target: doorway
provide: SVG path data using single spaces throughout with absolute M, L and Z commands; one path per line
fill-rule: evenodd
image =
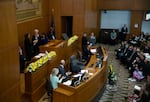
M 72 35 L 73 19 L 73 16 L 62 16 L 61 19 L 61 28 L 62 34 L 65 34 L 69 37 L 73 36 Z

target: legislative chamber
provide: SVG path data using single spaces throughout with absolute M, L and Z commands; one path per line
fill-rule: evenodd
M 113 0 L 115 1 L 107 0 L 0 0 L 1 21 L 0 28 L 1 33 L 0 42 L 0 65 L 1 63 L 0 72 L 0 102 L 37 102 L 47 93 L 46 86 L 46 82 L 52 70 L 52 68 L 56 68 L 60 64 L 60 60 L 63 59 L 66 61 L 65 68 L 66 72 L 70 70 L 70 56 L 75 55 L 78 59 L 82 59 L 81 56 L 83 50 L 82 47 L 82 42 L 83 34 L 86 32 L 88 39 L 92 32 L 94 33 L 94 37 L 92 36 L 97 43 L 96 45 L 90 48 L 91 54 L 88 61 L 85 65 L 85 68 L 81 70 L 81 72 L 76 75 L 72 75 L 70 80 L 65 83 L 60 83 L 58 88 L 53 91 L 53 101 L 56 102 L 89 102 L 93 100 L 99 93 L 103 93 L 107 80 L 107 68 L 108 70 L 107 62 L 108 58 L 107 50 L 98 43 L 103 43 L 110 44 L 110 39 L 111 31 L 115 30 L 117 34 L 121 35 L 120 31 L 123 24 L 127 24 L 128 29 L 126 41 L 135 35 L 140 35 L 142 31 L 146 34 L 149 34 L 149 25 L 150 25 L 148 16 L 150 11 L 150 0 Z M 117 43 L 122 42 L 117 36 Z M 44 41 L 42 44 L 38 43 L 38 40 Z M 77 75 L 80 80 L 75 81 L 76 77 Z M 25 47 L 25 40 L 29 41 Z M 38 34 L 35 34 L 35 29 L 38 30 Z M 26 52 L 26 47 L 30 49 Z M 37 38 L 40 36 L 40 39 Z M 33 41 L 34 36 L 35 40 Z M 74 85 L 74 81 L 76 82 Z M 71 81 L 71 85 L 69 84 Z
M 26 70 L 25 77 L 25 95 L 28 101 L 31 102 L 36 102 L 45 94 L 47 90 L 45 88 L 46 84 L 46 80 L 49 76 L 53 68 L 58 66 L 61 59 L 65 59 L 66 61 L 66 67 L 65 65 L 66 70 L 69 70 L 70 64 L 70 55 L 74 55 L 78 56 L 78 39 L 76 39 L 69 45 L 68 46 L 69 41 L 59 40 L 55 40 L 51 41 L 44 45 L 40 45 L 40 54 L 36 55 L 33 59 L 31 63 L 29 65 Z M 91 48 L 92 54 L 84 69 L 82 70 L 82 74 L 86 72 L 85 79 L 83 79 L 83 75 L 81 80 L 76 85 L 74 82 L 75 77 L 73 76 L 77 76 L 80 74 L 76 74 L 72 75 L 71 79 L 66 82 L 60 83 L 58 88 L 54 90 L 53 91 L 53 102 L 69 102 L 74 100 L 75 101 L 81 102 L 86 101 L 90 101 L 95 98 L 100 91 L 102 91 L 105 86 L 106 81 L 107 77 L 107 59 L 108 55 L 106 50 L 102 47 L 98 46 L 95 46 Z M 47 57 L 47 61 L 45 57 L 46 57 L 45 51 L 49 52 L 50 58 Z M 64 83 L 68 83 L 69 81 L 70 85 Z M 54 55 L 52 54 L 54 51 Z M 70 52 L 66 54 L 66 52 Z M 84 98 L 82 97 L 84 94 Z

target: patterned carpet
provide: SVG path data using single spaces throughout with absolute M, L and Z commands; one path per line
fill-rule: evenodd
M 109 54 L 108 61 L 108 65 L 112 64 L 113 65 L 113 69 L 117 76 L 117 82 L 115 86 L 114 85 L 113 90 L 110 90 L 111 86 L 107 84 L 106 87 L 106 88 L 103 94 L 102 93 L 102 97 L 94 101 L 95 102 L 126 102 L 128 101 L 124 98 L 127 97 L 133 93 L 134 86 L 135 84 L 139 86 L 142 86 L 143 82 L 134 82 L 128 81 L 128 75 L 129 77 L 128 71 L 125 67 L 124 65 L 120 64 L 120 61 L 116 59 L 115 53 L 115 49 L 116 49 L 120 46 L 118 45 L 112 45 L 114 46 L 103 44 L 99 44 L 102 46 L 108 51 L 108 56 Z

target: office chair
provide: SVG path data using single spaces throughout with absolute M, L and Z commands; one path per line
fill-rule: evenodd
M 85 67 L 83 63 L 78 60 L 77 60 L 75 55 L 72 55 L 70 58 L 70 70 L 72 73 L 76 73 L 81 72 L 79 71 Z
M 54 101 L 53 100 L 53 90 L 51 82 L 47 77 L 46 82 L 46 88 L 45 86 L 47 93 L 48 97 L 43 98 L 43 102 L 45 99 L 50 99 L 50 102 Z
M 64 40 L 68 40 L 69 38 L 67 34 L 66 33 L 62 33 L 62 37 Z
M 78 58 L 80 62 L 82 62 L 85 66 L 87 62 L 84 58 L 83 60 L 83 55 L 81 51 L 79 50 L 77 52 L 78 54 Z
M 78 52 L 79 60 L 79 61 L 83 61 L 82 57 L 82 53 L 79 49 L 77 52 Z

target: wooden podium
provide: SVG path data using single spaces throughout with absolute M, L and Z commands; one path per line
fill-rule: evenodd
M 73 53 L 77 52 L 77 45 L 78 47 L 77 41 L 72 44 L 73 45 L 67 46 L 67 42 L 63 40 L 51 40 L 49 43 L 44 45 L 40 46 L 40 52 L 45 52 L 47 49 L 48 53 L 50 51 L 55 51 L 56 53 L 56 57 L 53 58 L 49 61 L 43 65 L 34 72 L 30 73 L 31 72 L 26 72 L 25 75 L 25 95 L 27 99 L 27 102 L 38 102 L 39 99 L 43 96 L 46 91 L 45 87 L 46 81 L 46 80 L 49 76 L 51 72 L 52 68 L 57 67 L 59 64 L 61 59 L 65 59 L 66 63 L 66 65 L 68 65 L 69 61 L 68 61 L 70 57 Z M 38 59 L 34 58 L 32 60 L 33 62 L 37 60 Z M 66 70 L 70 69 L 68 68 L 70 67 L 66 66 L 67 69 Z
M 49 63 L 47 63 L 45 64 L 39 68 L 34 72 L 30 73 L 30 72 L 25 73 L 25 95 L 28 101 L 26 102 L 38 102 L 39 99 L 44 95 L 46 91 L 45 88 L 47 73 L 47 64 Z
M 97 68 L 96 65 L 97 60 L 96 55 L 91 55 L 90 61 L 89 62 L 85 68 L 85 69 L 89 70 L 87 71 L 94 74 L 89 78 L 89 79 L 84 82 L 83 82 L 78 86 L 77 87 L 69 86 L 63 84 L 59 84 L 59 87 L 53 91 L 53 102 L 89 102 L 93 100 L 96 95 L 97 95 L 99 91 L 101 91 L 105 84 L 107 79 L 107 59 L 108 55 L 104 48 L 101 48 L 104 56 L 102 63 L 102 67 L 101 68 Z

